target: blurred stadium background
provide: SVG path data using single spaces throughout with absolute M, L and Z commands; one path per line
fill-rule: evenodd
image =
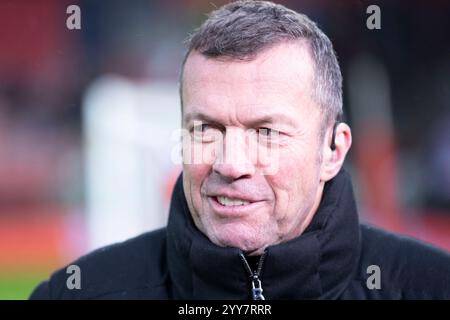
M 52 271 L 94 248 L 124 239 L 165 224 L 171 188 L 180 168 L 171 161 L 175 141 L 172 134 L 179 124 L 177 85 L 178 70 L 184 51 L 183 41 L 189 31 L 203 21 L 207 12 L 226 1 L 172 0 L 159 1 L 141 0 L 69 0 L 0 0 L 0 299 L 25 299 L 38 282 L 48 277 Z M 333 40 L 343 71 L 347 120 L 353 128 L 354 144 L 346 166 L 353 176 L 362 219 L 390 230 L 412 235 L 450 251 L 450 1 L 373 1 L 355 0 L 341 1 L 293 0 L 280 2 L 309 15 Z M 68 30 L 66 7 L 75 3 L 81 7 L 81 30 Z M 381 7 L 381 30 L 368 30 L 366 8 L 373 3 Z

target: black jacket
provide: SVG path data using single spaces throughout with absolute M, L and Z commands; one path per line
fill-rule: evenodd
M 301 236 L 285 243 L 269 247 L 266 252 L 259 276 L 265 299 L 450 299 L 450 254 L 409 238 L 402 237 L 359 223 L 350 177 L 342 170 L 336 177 L 325 185 L 324 195 L 318 210 L 309 226 Z M 30 296 L 34 299 L 250 299 L 251 280 L 238 249 L 217 247 L 195 228 L 187 207 L 180 177 L 177 182 L 173 195 L 167 228 L 146 233 L 133 239 L 97 250 L 73 262 L 81 269 L 81 289 L 68 289 L 66 283 L 69 276 L 65 268 L 58 271 L 47 281 L 40 284 Z M 381 283 L 377 284 L 376 278 L 380 274 Z

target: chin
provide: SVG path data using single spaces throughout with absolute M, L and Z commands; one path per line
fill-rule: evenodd
M 226 230 L 222 230 L 216 236 L 217 241 L 220 246 L 237 248 L 245 252 L 251 252 L 263 250 L 267 246 L 265 240 L 258 237 L 252 236 L 251 235 L 260 234 L 253 230 L 248 230 L 248 228 L 226 228 Z

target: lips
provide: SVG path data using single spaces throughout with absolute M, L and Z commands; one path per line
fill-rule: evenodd
M 220 195 L 215 196 L 209 196 L 208 199 L 212 209 L 217 215 L 223 218 L 233 218 L 242 217 L 254 213 L 258 210 L 264 206 L 264 201 L 249 201 L 251 200 L 236 197 L 232 197 Z

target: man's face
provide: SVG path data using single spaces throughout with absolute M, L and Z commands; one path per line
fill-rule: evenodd
M 207 58 L 197 52 L 192 52 L 187 60 L 184 71 L 183 90 L 184 109 L 183 114 L 183 127 L 192 134 L 192 139 L 183 145 L 185 155 L 195 149 L 201 151 L 201 161 L 183 164 L 183 185 L 187 202 L 195 224 L 212 242 L 220 246 L 236 247 L 255 254 L 260 253 L 268 246 L 289 240 L 301 234 L 311 220 L 320 202 L 324 183 L 320 177 L 323 141 L 319 138 L 322 118 L 319 107 L 312 99 L 314 66 L 306 44 L 297 42 L 279 44 L 260 53 L 251 61 Z

